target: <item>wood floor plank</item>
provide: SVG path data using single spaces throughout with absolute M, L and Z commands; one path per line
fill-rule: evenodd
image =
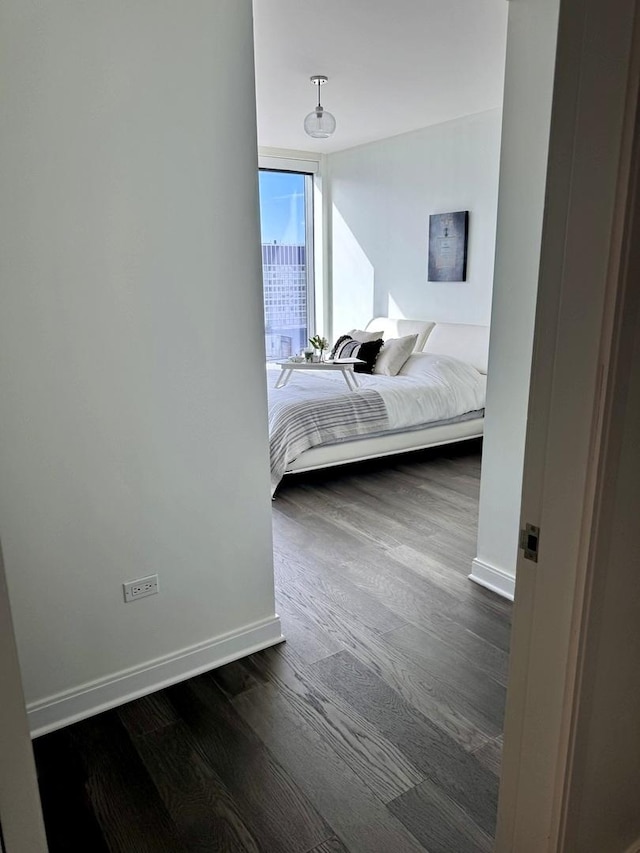
M 405 544 L 389 550 L 389 556 L 422 578 L 455 596 L 476 604 L 477 607 L 496 615 L 498 619 L 506 625 L 510 625 L 510 603 L 481 586 L 470 581 L 469 576 L 472 558 L 460 552 L 455 552 L 457 539 L 447 543 L 446 550 L 450 548 L 454 551 L 454 555 L 443 555 L 444 550 L 442 536 L 438 534 L 431 537 L 417 549 Z
M 389 809 L 412 833 L 430 853 L 489 853 L 493 850 L 493 840 L 476 825 L 461 808 L 431 781 L 429 779 L 389 804 Z
M 276 561 L 287 560 L 305 574 L 305 583 L 317 587 L 332 577 L 341 582 L 349 581 L 350 595 L 357 604 L 359 597 L 353 587 L 367 596 L 363 601 L 374 599 L 387 610 L 391 610 L 403 620 L 419 624 L 427 620 L 436 620 L 443 615 L 505 651 L 509 643 L 510 629 L 492 607 L 485 604 L 484 597 L 475 584 L 465 579 L 468 595 L 461 595 L 459 591 L 440 588 L 430 577 L 410 569 L 401 561 L 395 561 L 392 551 L 362 548 L 359 553 L 347 548 L 336 563 L 324 558 L 321 548 L 314 554 L 299 551 L 296 542 L 288 542 L 282 534 L 276 552 Z M 421 543 L 425 553 L 429 553 L 430 538 Z
M 372 475 L 362 483 L 361 489 L 371 495 L 378 495 L 382 504 L 391 507 L 401 504 L 408 515 L 412 513 L 427 519 L 429 523 L 440 528 L 452 528 L 467 531 L 476 529 L 477 520 L 467 507 L 462 505 L 463 500 L 470 500 L 458 494 L 457 498 L 443 494 L 442 490 L 415 485 L 407 478 L 398 472 L 380 472 Z M 394 487 L 393 491 L 388 487 L 393 478 Z
M 396 853 L 424 853 L 423 848 L 410 833 L 367 788 L 360 779 L 333 749 L 322 740 L 300 715 L 294 712 L 275 686 L 267 685 L 239 696 L 233 702 L 235 708 L 261 738 L 331 825 L 351 853 L 371 853 L 375 851 L 392 851 Z
M 419 578 L 401 563 L 388 562 L 394 558 L 389 552 L 361 543 L 344 530 L 337 530 L 317 511 L 312 517 L 291 526 L 291 521 L 281 529 L 278 541 L 278 554 L 284 554 L 307 569 L 311 582 L 330 573 L 341 573 L 360 588 L 383 603 L 389 601 L 394 593 L 397 600 L 403 596 L 412 607 L 405 616 L 410 622 L 418 605 L 426 618 L 437 618 L 438 614 L 445 613 L 466 628 L 504 651 L 509 650 L 510 628 L 500 618 L 496 619 L 495 611 L 475 589 L 476 585 L 469 581 L 470 596 L 462 598 L 438 587 L 427 578 Z M 328 537 L 331 541 L 326 557 L 321 546 L 313 543 L 325 541 Z M 424 550 L 429 551 L 429 538 L 424 541 Z M 306 543 L 306 547 L 299 546 L 300 537 Z M 279 514 L 274 506 L 274 517 Z
M 186 725 L 181 722 L 176 722 L 137 738 L 135 743 L 137 751 L 150 775 L 154 779 L 159 792 L 186 849 L 195 853 L 257 853 L 262 849 L 247 826 L 236 803 L 220 778 L 213 770 Z
M 385 738 L 397 746 L 405 755 L 410 756 L 413 764 L 468 815 L 482 829 L 491 836 L 494 832 L 497 807 L 498 783 L 495 775 L 482 764 L 475 755 L 468 753 L 450 736 L 404 700 L 371 670 L 347 652 L 342 652 L 320 662 L 312 667 L 322 681 L 354 708 L 369 718 Z
M 480 484 L 477 476 L 466 472 L 461 473 L 452 465 L 445 469 L 434 465 L 399 464 L 397 469 L 405 475 L 415 478 L 417 486 L 422 482 L 443 486 L 451 491 L 472 499 L 478 504 Z
M 140 737 L 176 722 L 178 718 L 173 707 L 163 692 L 157 692 L 128 703 L 117 709 L 118 716 L 132 738 Z
M 246 825 L 266 853 L 301 853 L 336 834 L 316 810 L 300 788 L 267 749 L 255 733 L 241 718 L 210 677 L 205 675 L 168 689 L 167 692 L 182 720 L 186 723 L 211 767 L 222 781 L 237 804 Z M 263 688 L 257 688 L 239 696 L 252 695 Z
M 390 553 L 381 558 L 378 554 L 377 560 L 364 562 L 357 559 L 350 559 L 344 562 L 340 568 L 346 578 L 361 589 L 386 601 L 389 608 L 393 600 L 395 611 L 403 615 L 407 621 L 421 623 L 428 620 L 434 625 L 441 614 L 507 653 L 509 647 L 510 629 L 481 599 L 474 596 L 470 598 L 457 596 L 441 588 L 430 579 L 416 577 L 415 573 L 393 558 Z
M 422 548 L 413 549 L 408 541 L 403 547 L 393 551 L 394 557 L 433 582 L 442 581 L 448 574 L 459 590 L 465 591 L 464 597 L 475 601 L 478 606 L 497 613 L 501 621 L 507 626 L 511 625 L 512 602 L 470 581 L 469 576 L 472 566 L 472 561 L 477 553 L 477 535 L 465 536 L 459 531 L 442 530 L 429 537 L 428 543 L 423 543 Z M 411 560 L 400 556 L 404 550 L 411 555 Z
M 390 576 L 383 573 L 373 578 L 362 572 L 360 568 L 350 564 L 342 568 L 347 578 L 359 588 L 376 588 L 379 595 L 385 597 L 387 607 L 405 619 L 407 623 L 421 629 L 442 640 L 466 658 L 474 667 L 486 673 L 502 684 L 506 684 L 508 673 L 508 652 L 473 631 L 469 626 L 476 627 L 476 615 L 461 614 L 459 609 L 448 606 L 441 596 L 430 594 L 432 584 L 411 584 L 396 582 L 395 565 Z M 496 625 L 500 626 L 500 640 L 502 636 L 502 623 L 494 616 L 482 614 L 477 618 L 483 619 L 483 634 L 496 638 Z M 431 583 L 434 575 L 429 575 Z
M 293 587 L 280 595 L 290 598 L 309 621 L 321 625 L 365 664 L 373 668 L 382 679 L 399 692 L 409 703 L 414 705 L 444 728 L 469 751 L 481 746 L 495 733 L 481 731 L 461 713 L 460 707 L 465 702 L 454 690 L 442 684 L 422 668 L 415 665 L 385 640 L 386 635 L 379 636 L 369 631 L 363 626 L 345 621 L 335 607 L 327 605 L 320 594 L 307 596 L 300 590 Z
M 466 533 L 458 529 L 452 530 L 444 529 L 435 533 L 430 539 L 428 551 L 435 559 L 439 558 L 466 577 L 468 577 L 471 561 L 477 556 L 477 535 L 475 529 Z M 497 601 L 504 601 L 501 597 L 496 596 Z M 509 612 L 505 601 L 505 612 Z
M 275 501 L 273 508 L 274 516 L 280 515 L 289 521 L 289 528 L 282 531 L 285 537 L 291 535 L 291 525 L 296 523 L 315 537 L 326 537 L 329 530 L 334 530 L 336 539 L 329 546 L 333 552 L 333 558 L 329 562 L 339 562 L 347 552 L 363 547 L 374 549 L 397 545 L 402 541 L 402 532 L 416 545 L 430 535 L 442 530 L 425 511 L 413 511 L 382 498 L 371 488 L 365 488 L 359 483 L 353 485 L 333 482 L 327 486 L 287 493 L 282 501 Z M 350 504 L 337 505 L 336 499 L 351 494 Z
M 460 707 L 463 714 L 477 725 L 480 730 L 493 737 L 498 736 L 502 731 L 506 698 L 506 688 L 485 672 L 481 671 L 453 646 L 440 638 L 432 631 L 422 631 L 411 624 L 390 632 L 385 635 L 385 641 L 391 645 L 404 657 L 423 669 L 440 682 L 454 690 L 462 700 Z
M 277 551 L 305 565 L 315 566 L 319 569 L 324 566 L 331 565 L 338 566 L 349 559 L 380 560 L 380 550 L 375 543 L 358 534 L 357 529 L 347 530 L 338 526 L 323 516 L 321 512 L 315 510 L 312 502 L 308 501 L 307 505 L 299 506 L 285 497 L 273 505 L 274 535 L 277 540 Z
M 337 837 L 328 840 L 312 850 L 308 853 L 350 853 L 347 849 Z
M 363 542 L 385 548 L 394 547 L 408 540 L 417 545 L 429 536 L 442 530 L 425 515 L 416 513 L 409 519 L 401 507 L 395 508 L 381 502 L 378 497 L 359 490 L 357 502 L 353 500 L 354 486 L 333 481 L 328 486 L 304 487 L 298 505 L 306 511 L 309 504 L 321 509 L 324 516 L 329 518 L 338 526 L 346 531 L 356 535 Z M 347 504 L 347 496 L 352 497 Z
M 465 475 L 453 472 L 446 475 L 437 476 L 437 469 L 431 470 L 430 466 L 404 466 L 400 465 L 377 475 L 387 479 L 391 478 L 394 484 L 394 493 L 397 493 L 398 484 L 420 501 L 420 493 L 428 497 L 429 503 L 443 510 L 453 511 L 453 516 L 448 517 L 454 518 L 465 526 L 477 527 L 476 510 L 479 494 L 479 483 L 476 478 L 466 475 L 466 488 L 456 488 L 456 478 L 464 479 Z
M 282 632 L 287 640 L 282 652 L 287 656 L 291 653 L 295 653 L 296 657 L 304 663 L 312 663 L 343 649 L 345 645 L 334 636 L 325 631 L 321 625 L 309 621 L 304 615 L 293 603 L 290 598 L 278 595 L 277 602 L 277 611 L 280 616 L 282 624 Z
M 33 744 L 38 773 L 41 801 L 50 853 L 75 853 L 79 850 L 89 850 L 93 853 L 109 853 L 101 829 L 94 814 L 86 792 L 86 772 L 79 756 L 73 746 L 67 729 L 55 732 L 50 735 L 36 739 Z
M 356 621 L 375 633 L 382 634 L 405 625 L 407 620 L 389 608 L 378 598 L 355 588 L 340 570 L 331 570 L 326 568 L 320 572 L 305 571 L 302 564 L 276 554 L 273 559 L 279 563 L 288 563 L 292 574 L 288 588 L 297 585 L 321 594 L 328 605 L 340 610 L 345 619 Z M 285 590 L 281 591 L 280 599 L 285 601 Z M 304 579 L 296 577 L 301 573 L 304 575 Z
M 349 557 L 367 559 L 390 547 L 394 547 L 408 539 L 417 547 L 431 534 L 442 531 L 422 508 L 413 513 L 400 502 L 395 502 L 386 496 L 384 500 L 375 491 L 367 490 L 357 481 L 354 485 L 331 481 L 328 486 L 316 485 L 314 489 L 290 491 L 280 500 L 276 500 L 273 507 L 274 531 L 277 544 L 282 549 L 292 544 L 297 558 L 306 557 L 315 562 L 319 556 L 325 565 L 338 565 Z M 336 495 L 351 495 L 350 503 L 344 506 L 336 505 Z
M 389 552 L 396 559 L 406 551 L 407 558 L 400 560 L 405 566 L 432 583 L 436 582 L 444 588 L 454 592 L 472 600 L 478 597 L 477 592 L 483 588 L 469 581 L 469 574 L 472 560 L 475 555 L 475 539 L 472 547 L 469 542 L 459 536 L 451 537 L 445 549 L 442 544 L 442 534 L 435 534 L 427 540 L 423 540 L 417 547 L 406 541 Z M 467 551 L 474 551 L 473 556 Z
M 402 583 L 396 583 L 397 576 L 394 572 L 389 578 L 384 571 L 372 578 L 368 568 L 359 566 L 356 571 L 368 588 L 384 589 L 388 605 L 407 616 L 415 623 L 423 623 L 430 627 L 427 638 L 408 627 L 396 636 L 396 630 L 385 634 L 391 644 L 395 642 L 404 655 L 446 686 L 454 687 L 461 700 L 460 707 L 469 710 L 464 716 L 480 728 L 483 738 L 496 736 L 501 730 L 504 699 L 503 685 L 506 681 L 508 659 L 506 653 L 481 638 L 463 630 L 446 615 L 447 609 L 441 597 L 436 603 L 441 607 L 435 607 L 425 591 L 419 587 L 419 579 L 410 587 Z M 354 602 L 359 600 L 359 591 L 350 583 L 349 566 L 342 566 L 347 578 L 328 568 L 323 577 L 307 572 L 304 579 L 304 591 L 313 591 L 313 600 L 299 598 L 296 584 L 291 584 L 286 592 L 281 592 L 281 601 L 289 600 L 305 613 L 306 620 L 311 623 L 309 610 L 316 610 L 315 620 L 333 633 L 337 640 L 351 648 L 359 641 L 345 637 L 343 622 L 352 628 L 359 625 L 358 607 L 354 605 L 349 611 L 342 611 L 342 601 L 335 598 L 328 600 L 324 592 L 333 575 L 345 591 L 349 590 Z M 473 683 L 479 685 L 479 694 L 470 704 L 463 699 L 469 691 L 466 673 Z M 497 676 L 497 685 L 483 678 L 483 673 Z M 340 617 L 338 625 L 332 615 L 334 611 Z M 425 652 L 421 656 L 419 640 Z M 361 631 L 366 630 L 366 626 L 360 626 Z
M 444 510 L 455 511 L 454 517 L 463 523 L 465 527 L 477 527 L 477 521 L 475 514 L 479 496 L 479 483 L 476 478 L 466 475 L 438 476 L 430 473 L 428 467 L 425 467 L 426 475 L 420 476 L 416 473 L 419 469 L 408 470 L 399 467 L 398 474 L 410 489 L 416 488 L 419 493 L 423 493 Z
M 270 649 L 252 656 L 246 665 L 255 668 L 263 679 L 268 679 L 291 708 L 321 740 L 333 748 L 368 788 L 385 803 L 424 780 L 424 775 L 417 770 L 406 753 L 402 752 L 382 735 L 380 730 L 369 721 L 366 707 L 358 709 L 330 691 L 319 681 L 313 668 L 295 668 L 284 658 L 279 649 Z
M 479 760 L 499 778 L 501 773 L 502 756 L 503 746 L 503 736 L 491 740 L 484 746 L 478 749 L 474 754 Z
M 345 646 L 318 625 L 307 620 L 287 597 L 280 595 L 280 590 L 289 588 L 293 585 L 304 585 L 304 579 L 300 577 L 301 567 L 296 561 L 295 565 L 290 558 L 282 555 L 276 547 L 274 553 L 274 568 L 277 580 L 276 595 L 276 608 L 282 622 L 282 631 L 287 640 L 283 651 L 287 656 L 294 649 L 297 658 L 303 662 L 310 663 L 341 650 Z
M 471 564 L 477 553 L 477 540 L 475 536 L 468 539 L 448 531 L 442 531 L 430 537 L 427 551 L 432 558 L 458 572 L 469 582 L 468 586 L 471 595 L 487 609 L 497 612 L 505 625 L 510 626 L 513 606 L 512 602 L 469 580 Z
M 213 681 L 228 699 L 232 699 L 244 692 L 262 684 L 264 680 L 255 669 L 251 669 L 245 665 L 244 660 L 238 660 L 224 666 L 211 671 L 210 676 Z
M 114 712 L 107 712 L 98 718 L 93 718 L 74 725 L 72 735 L 75 746 L 84 761 L 87 775 L 87 793 L 110 853 L 187 853 L 176 829 L 160 798 L 157 790 Z

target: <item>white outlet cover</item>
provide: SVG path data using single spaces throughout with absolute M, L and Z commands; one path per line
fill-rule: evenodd
M 159 590 L 158 574 L 137 579 L 123 584 L 124 602 L 129 602 L 153 595 L 157 594 Z

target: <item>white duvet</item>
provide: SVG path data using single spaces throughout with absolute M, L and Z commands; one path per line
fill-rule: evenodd
M 391 429 L 400 429 L 456 417 L 471 411 L 483 409 L 485 405 L 486 377 L 470 365 L 451 357 L 417 352 L 411 356 L 396 377 L 375 376 L 363 376 L 362 386 L 369 386 L 370 381 L 383 398 L 386 406 Z
M 390 430 L 402 429 L 456 417 L 471 411 L 481 410 L 485 407 L 486 376 L 467 363 L 448 356 L 424 353 L 413 353 L 397 376 L 357 374 L 360 390 L 376 390 L 383 398 L 387 410 Z M 333 393 L 343 393 L 348 389 L 340 371 L 294 371 L 286 389 L 301 399 L 308 399 L 312 396 L 325 397 Z M 269 370 L 269 388 L 273 389 L 280 370 Z M 270 390 L 270 394 L 279 392 Z
M 377 392 L 386 410 L 385 430 L 400 430 L 443 421 L 483 409 L 485 404 L 486 377 L 469 364 L 448 356 L 423 353 L 412 354 L 397 376 L 357 374 L 360 389 L 350 392 L 340 371 L 294 371 L 287 385 L 280 390 L 274 387 L 280 372 L 276 369 L 267 370 L 268 376 L 272 446 L 272 486 L 274 490 L 288 463 L 309 447 L 379 431 L 382 427 L 380 419 L 344 427 L 344 434 L 340 433 L 339 405 L 345 406 L 345 419 L 350 395 L 372 398 L 377 396 L 362 392 Z M 330 426 L 314 424 L 311 429 L 303 431 L 295 426 L 296 410 L 299 403 L 300 417 L 309 419 L 309 405 L 316 405 L 325 411 L 330 402 L 336 414 Z M 289 447 L 284 446 L 288 434 L 296 437 Z M 287 419 L 283 430 L 283 417 Z

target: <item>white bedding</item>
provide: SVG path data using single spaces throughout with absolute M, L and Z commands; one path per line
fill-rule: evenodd
M 395 377 L 374 376 L 362 376 L 362 387 L 374 387 L 382 396 L 386 406 L 391 429 L 400 429 L 453 418 L 471 411 L 483 409 L 485 404 L 486 377 L 469 364 L 449 356 L 414 353 Z M 376 383 L 370 386 L 370 379 Z
M 348 395 L 376 396 L 364 392 L 377 392 L 383 402 L 387 422 L 384 429 L 400 430 L 450 419 L 469 412 L 483 409 L 485 404 L 486 377 L 469 364 L 448 356 L 414 352 L 396 377 L 358 374 L 360 389 L 354 392 L 348 390 L 342 375 L 339 371 L 294 371 L 288 384 L 279 390 L 274 387 L 279 375 L 279 370 L 268 370 L 270 417 L 270 430 L 272 437 L 278 434 L 279 440 L 272 443 L 272 489 L 276 488 L 288 465 L 305 449 L 345 438 L 373 433 L 381 428 L 380 420 L 359 423 L 344 430 L 344 435 L 335 435 L 335 422 L 327 432 L 314 428 L 304 447 L 299 443 L 290 449 L 282 447 L 282 434 L 296 430 L 282 427 L 282 418 L 295 419 L 295 403 L 299 402 L 308 415 L 310 401 L 316 401 L 319 407 L 327 406 L 329 400 L 337 405 L 339 401 L 333 398 L 342 398 L 343 404 L 348 405 Z

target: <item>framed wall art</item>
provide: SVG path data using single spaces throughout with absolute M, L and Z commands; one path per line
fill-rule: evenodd
M 466 282 L 468 227 L 469 211 L 456 212 L 430 215 L 429 222 L 428 281 L 439 282 Z

